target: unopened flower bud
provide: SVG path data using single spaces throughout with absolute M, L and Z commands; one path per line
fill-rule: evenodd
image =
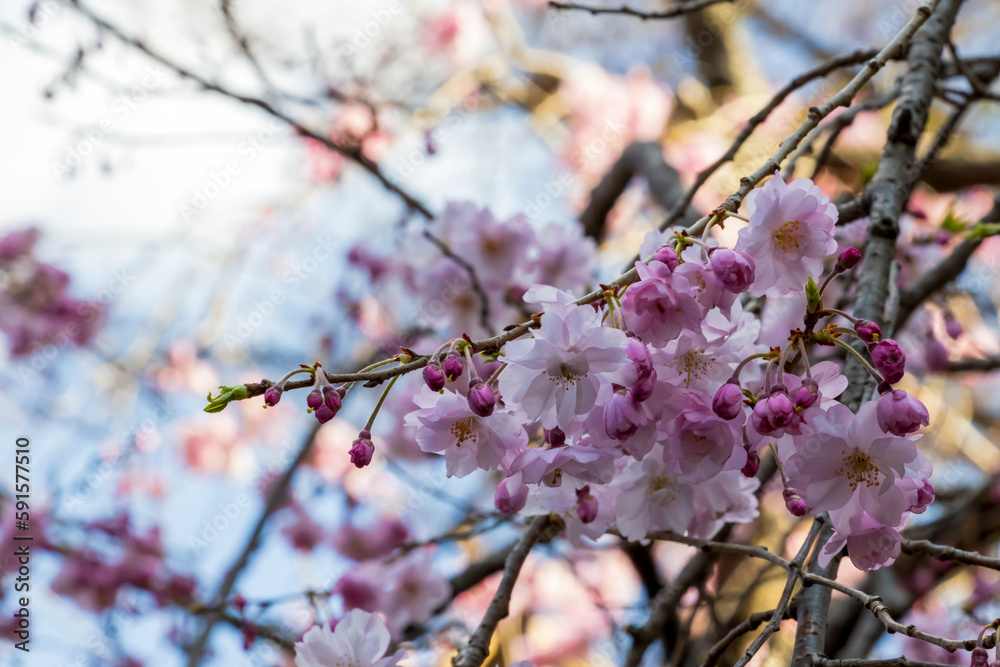
M 264 399 L 265 407 L 273 407 L 279 403 L 283 390 L 282 385 L 273 385 L 264 393 Z
M 658 261 L 663 263 L 672 271 L 678 266 L 678 257 L 674 249 L 668 245 L 665 245 L 658 249 L 654 256 L 654 261 Z
M 835 266 L 835 272 L 840 273 L 854 268 L 862 259 L 862 253 L 856 248 L 852 247 L 848 247 L 841 253 Z
M 760 460 L 759 455 L 755 452 L 747 450 L 747 462 L 740 471 L 745 477 L 752 478 L 756 476 L 758 472 L 760 464 Z
M 736 419 L 743 411 L 744 396 L 741 387 L 734 381 L 731 380 L 720 387 L 713 399 L 712 408 L 716 415 L 723 419 L 729 420 Z
M 727 290 L 738 294 L 747 290 L 754 281 L 755 277 L 755 263 L 752 257 L 745 253 L 727 248 L 717 248 L 711 252 L 709 261 L 714 274 L 719 283 Z
M 506 478 L 498 486 L 496 491 L 494 500 L 496 509 L 500 512 L 507 515 L 511 515 L 516 513 L 525 507 L 528 494 L 528 486 L 521 484 L 516 484 L 516 488 L 512 492 L 510 487 L 515 485 L 511 478 Z
M 323 403 L 323 397 L 320 389 L 316 388 L 309 393 L 307 397 L 307 406 L 314 410 L 319 408 Z
M 952 338 L 955 339 L 959 338 L 963 332 L 963 327 L 949 312 L 945 318 L 945 325 L 947 334 Z
M 770 396 L 757 402 L 751 415 L 751 420 L 755 429 L 762 435 L 769 435 L 781 429 L 797 427 L 802 418 L 795 411 L 795 405 L 788 396 L 787 390 L 783 385 L 777 384 L 772 388 Z
M 349 453 L 351 461 L 358 469 L 362 468 L 370 464 L 372 460 L 374 452 L 374 446 L 371 441 L 371 433 L 367 430 L 362 430 L 359 434 L 358 438 L 353 442 Z
M 858 320 L 855 325 L 855 331 L 862 340 L 869 343 L 878 341 L 881 336 L 881 331 L 879 326 L 875 323 L 869 320 Z
M 924 348 L 924 356 L 927 369 L 933 372 L 943 372 L 947 370 L 949 365 L 950 357 L 948 350 L 941 342 L 932 338 L 926 341 Z
M 896 341 L 891 339 L 881 339 L 875 344 L 869 346 L 869 354 L 874 365 L 888 383 L 895 384 L 901 380 L 905 373 L 905 366 L 906 356 L 902 349 Z
M 797 492 L 786 487 L 783 491 L 783 497 L 785 501 L 786 507 L 792 515 L 798 517 L 805 516 L 808 512 L 808 508 L 805 501 Z
M 981 646 L 977 646 L 971 653 L 971 667 L 988 667 L 989 658 L 988 651 Z
M 461 376 L 464 371 L 464 364 L 462 358 L 454 353 L 447 356 L 444 363 L 444 374 L 449 381 L 455 381 Z
M 929 413 L 923 403 L 905 391 L 897 389 L 883 394 L 878 400 L 876 406 L 876 413 L 878 424 L 883 431 L 901 437 L 917 431 L 921 425 L 929 425 Z
M 330 385 L 325 385 L 323 388 L 324 404 L 336 414 L 342 406 L 342 398 L 344 394 L 343 390 L 340 388 L 335 388 Z
M 597 499 L 591 494 L 589 484 L 576 491 L 576 512 L 581 521 L 586 524 L 592 522 L 596 519 L 599 507 Z
M 487 417 L 493 413 L 496 405 L 496 399 L 493 390 L 485 384 L 482 380 L 477 378 L 470 386 L 468 393 L 468 403 L 473 413 L 480 417 Z
M 547 428 L 544 432 L 544 438 L 546 443 L 553 447 L 560 447 L 565 445 L 566 441 L 566 436 L 564 431 L 557 426 L 550 430 Z
M 796 391 L 795 400 L 796 407 L 804 409 L 811 407 L 818 399 L 820 395 L 818 383 L 812 378 L 807 377 L 802 379 L 800 388 Z
M 433 363 L 429 363 L 423 370 L 422 376 L 425 383 L 431 390 L 437 392 L 443 390 L 446 381 L 445 376 L 441 369 L 439 364 Z

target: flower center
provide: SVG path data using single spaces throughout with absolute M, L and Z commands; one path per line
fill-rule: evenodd
M 676 485 L 675 481 L 672 477 L 665 475 L 658 475 L 650 479 L 649 487 L 651 493 L 656 492 L 662 492 L 659 502 L 659 506 L 667 505 L 675 499 L 675 493 Z
M 800 222 L 796 220 L 788 222 L 781 226 L 773 235 L 774 241 L 780 246 L 782 250 L 787 252 L 792 248 L 799 248 L 801 239 L 799 230 L 800 226 Z
M 451 434 L 457 438 L 456 446 L 460 446 L 467 440 L 471 440 L 474 445 L 478 440 L 478 434 L 475 428 L 475 417 L 465 417 L 454 422 L 450 430 Z
M 879 468 L 869 455 L 853 448 L 850 452 L 845 452 L 842 460 L 844 465 L 834 474 L 846 476 L 853 492 L 863 483 L 866 487 L 879 486 Z
M 687 376 L 685 386 L 689 388 L 692 379 L 699 380 L 703 378 L 709 367 L 709 359 L 704 356 L 704 350 L 693 350 L 682 355 L 679 361 L 681 372 Z

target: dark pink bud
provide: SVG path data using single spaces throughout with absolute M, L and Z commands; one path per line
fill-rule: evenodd
M 237 593 L 234 597 L 233 604 L 238 613 L 242 614 L 244 611 L 247 604 L 246 598 L 241 594 Z
M 482 380 L 477 378 L 470 386 L 468 394 L 468 403 L 473 413 L 480 417 L 487 417 L 494 412 L 496 401 L 493 390 L 485 384 Z
M 523 509 L 526 504 L 528 493 L 528 489 L 526 485 L 518 484 L 512 493 L 510 486 L 514 485 L 510 478 L 502 480 L 498 486 L 495 495 L 495 506 L 498 511 L 507 515 L 512 515 Z
M 626 349 L 629 358 L 632 362 L 637 374 L 637 378 L 630 390 L 632 398 L 637 402 L 643 402 L 651 396 L 656 386 L 657 376 L 652 364 L 651 354 L 647 346 L 636 338 L 629 338 Z
M 753 282 L 755 277 L 755 262 L 748 254 L 727 248 L 718 248 L 711 252 L 709 261 L 714 274 L 719 282 L 726 290 L 736 293 L 745 292 Z
M 378 609 L 380 591 L 376 583 L 364 577 L 348 571 L 335 585 L 334 591 L 342 596 L 344 606 L 346 610 L 361 609 L 365 611 L 374 612 Z
M 599 507 L 597 499 L 590 493 L 589 485 L 576 491 L 576 512 L 581 521 L 586 524 L 594 521 L 597 516 Z
M 934 502 L 935 496 L 935 491 L 933 486 L 928 480 L 924 480 L 922 487 L 917 490 L 916 499 L 915 503 L 908 510 L 915 514 L 921 514 Z
M 544 434 L 545 440 L 551 447 L 560 447 L 565 445 L 566 441 L 566 436 L 560 427 L 555 427 L 550 430 L 545 430 Z
M 869 346 L 869 354 L 874 365 L 888 383 L 893 384 L 898 383 L 905 374 L 905 364 L 906 356 L 902 349 L 896 341 L 891 339 L 881 339 L 875 344 Z
M 678 257 L 674 249 L 668 245 L 665 245 L 658 249 L 654 256 L 654 261 L 658 261 L 663 263 L 672 271 L 675 269 L 678 263 Z
M 765 399 L 759 400 L 755 406 L 751 415 L 752 422 L 756 430 L 763 435 L 769 435 L 781 429 L 798 427 L 801 419 L 795 411 L 795 405 L 788 396 L 786 388 L 782 385 L 775 385 L 772 389 L 771 395 Z
M 438 364 L 428 364 L 423 370 L 423 379 L 427 386 L 433 391 L 441 391 L 445 386 L 446 379 L 444 374 Z
M 820 395 L 818 383 L 812 378 L 807 377 L 802 379 L 800 388 L 796 392 L 795 399 L 796 407 L 804 409 L 811 407 L 818 399 Z
M 929 413 L 923 403 L 903 390 L 897 390 L 884 393 L 878 400 L 876 406 L 876 413 L 878 424 L 884 432 L 899 436 L 904 436 L 917 431 L 921 425 L 929 425 Z
M 835 272 L 840 273 L 852 269 L 862 260 L 862 254 L 858 249 L 853 247 L 847 247 L 841 254 L 835 266 Z
M 307 406 L 314 410 L 319 408 L 323 403 L 323 398 L 320 389 L 316 388 L 311 391 L 307 397 Z
M 735 419 L 743 413 L 744 395 L 739 385 L 735 381 L 730 381 L 720 387 L 713 398 L 712 407 L 716 415 L 723 419 L 730 420 Z
M 336 414 L 340 409 L 342 404 L 343 390 L 339 388 L 335 388 L 329 385 L 323 387 L 324 402 L 326 406 Z
M 603 419 L 606 433 L 610 437 L 616 440 L 626 440 L 637 432 L 639 425 L 639 409 L 634 401 L 629 395 L 616 392 L 604 409 Z
M 971 667 L 988 667 L 989 657 L 987 650 L 978 645 L 971 653 Z
M 444 371 L 445 375 L 449 381 L 455 381 L 461 376 L 464 371 L 464 364 L 461 357 L 456 354 L 451 354 L 446 357 L 444 364 Z
M 324 424 L 332 420 L 336 416 L 336 412 L 323 403 L 319 408 L 315 409 L 313 413 L 320 424 Z
M 930 339 L 925 343 L 924 350 L 925 363 L 928 369 L 933 372 L 945 372 L 948 368 L 950 357 L 947 348 L 939 341 L 935 339 Z
M 783 497 L 785 501 L 786 507 L 792 515 L 798 517 L 805 516 L 808 512 L 808 508 L 805 501 L 797 492 L 791 489 L 785 488 L 783 491 Z
M 273 385 L 264 393 L 264 399 L 265 407 L 272 407 L 278 404 L 284 389 L 279 385 Z
M 881 331 L 879 326 L 870 320 L 858 320 L 855 325 L 855 330 L 859 337 L 866 342 L 877 342 L 881 336 Z
M 367 430 L 362 430 L 359 434 L 358 438 L 354 441 L 349 452 L 352 463 L 359 469 L 371 464 L 374 452 L 374 446 L 371 441 L 371 433 Z
M 741 470 L 741 473 L 746 477 L 751 478 L 756 476 L 758 472 L 760 464 L 760 459 L 758 453 L 747 450 L 747 462 Z
M 952 338 L 956 339 L 962 335 L 963 331 L 962 325 L 949 313 L 945 318 L 945 325 L 947 334 Z

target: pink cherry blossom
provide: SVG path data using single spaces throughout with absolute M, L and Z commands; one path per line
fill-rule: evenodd
M 776 173 L 765 185 L 750 192 L 746 200 L 750 221 L 739 233 L 736 249 L 751 256 L 756 262 L 755 279 L 749 290 L 754 297 L 776 297 L 793 292 L 803 292 L 808 278 L 819 278 L 824 258 L 836 251 L 837 245 L 833 234 L 838 214 L 836 206 L 809 179 L 797 179 L 788 184 Z
M 657 447 L 641 461 L 629 461 L 612 484 L 619 491 L 614 507 L 616 525 L 624 537 L 631 541 L 643 540 L 649 532 L 667 530 L 682 533 L 686 530 L 694 515 L 693 491 L 690 485 L 677 473 L 663 461 L 663 454 Z
M 698 390 L 683 390 L 672 399 L 673 406 L 665 408 L 665 414 L 669 415 L 664 446 L 665 460 L 687 479 L 695 483 L 707 480 L 725 470 L 739 470 L 747 463 L 747 453 L 742 444 L 742 434 L 734 422 L 720 418 L 713 410 L 711 397 Z
M 378 616 L 358 609 L 347 612 L 332 631 L 327 625 L 314 626 L 307 631 L 300 642 L 295 643 L 295 667 L 328 667 L 339 664 L 372 667 L 398 667 L 400 661 L 406 657 L 405 651 L 401 650 L 391 656 L 383 657 L 389 646 L 390 635 L 385 623 Z
M 640 280 L 628 288 L 622 299 L 622 310 L 626 327 L 643 341 L 655 347 L 662 347 L 675 338 L 683 329 L 700 330 L 703 309 L 692 293 L 692 287 L 684 277 L 675 275 L 667 265 L 655 260 L 647 264 L 636 262 L 636 267 Z
M 524 410 L 529 420 L 540 420 L 545 429 L 557 426 L 568 427 L 576 420 L 587 415 L 596 403 L 602 387 L 610 391 L 612 382 L 622 379 L 632 365 L 626 353 L 627 338 L 622 331 L 601 325 L 601 315 L 589 306 L 554 305 L 542 315 L 540 328 L 534 331 L 533 339 L 512 341 L 505 347 L 505 356 L 508 366 L 500 376 L 499 388 L 504 400 L 519 404 Z
M 491 470 L 498 468 L 506 453 L 527 445 L 527 436 L 519 420 L 509 413 L 497 410 L 484 418 L 473 412 L 465 398 L 449 390 L 439 394 L 424 386 L 413 399 L 419 409 L 405 416 L 406 423 L 417 427 L 416 440 L 423 451 L 444 453 L 448 476 L 464 477 L 476 469 Z

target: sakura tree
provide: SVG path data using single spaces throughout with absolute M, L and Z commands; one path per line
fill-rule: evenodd
M 166 12 L 160 5 L 56 1 L 28 3 L 0 22 L 16 54 L 50 64 L 40 104 L 58 109 L 90 87 L 113 98 L 110 115 L 80 129 L 51 165 L 63 188 L 100 171 L 127 203 L 130 159 L 156 143 L 134 128 L 203 129 L 177 100 L 241 110 L 257 129 L 225 140 L 217 167 L 180 159 L 176 180 L 205 172 L 179 195 L 166 232 L 144 245 L 129 237 L 102 256 L 97 232 L 75 247 L 39 224 L 14 219 L 0 240 L 0 327 L 7 339 L 3 403 L 12 459 L 0 500 L 4 664 L 395 666 L 712 665 L 782 664 L 842 667 L 989 665 L 999 643 L 998 474 L 996 376 L 1000 355 L 996 283 L 1000 204 L 996 139 L 996 5 L 958 0 L 806 7 L 779 1 L 692 0 L 641 7 L 519 0 L 347 3 L 291 8 L 250 0 Z

